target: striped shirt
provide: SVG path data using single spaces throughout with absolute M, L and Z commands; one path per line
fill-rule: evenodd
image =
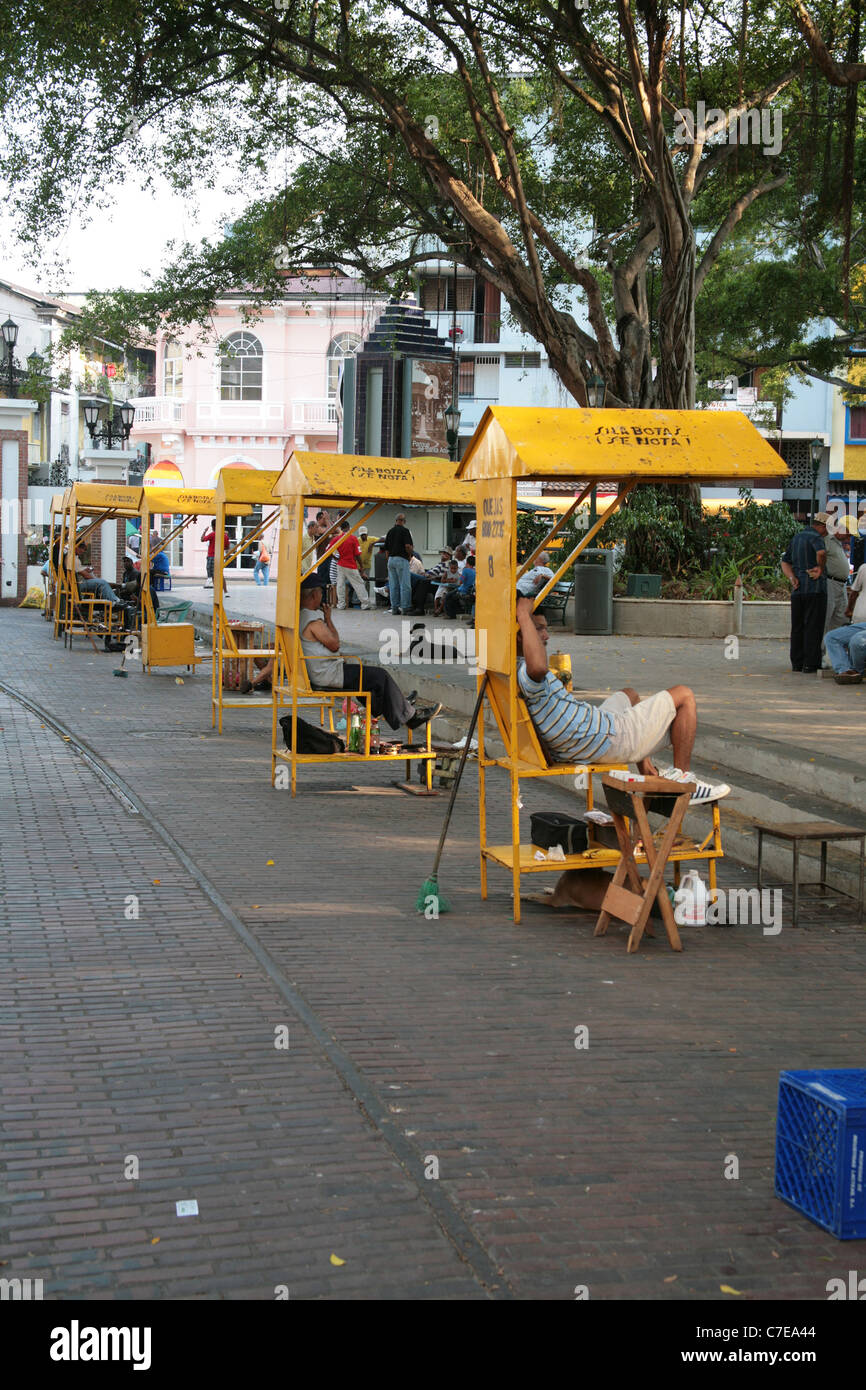
M 525 662 L 520 660 L 517 670 L 518 686 L 525 698 L 533 724 L 545 747 L 556 761 L 571 763 L 596 761 L 603 758 L 610 745 L 614 731 L 613 716 L 566 691 L 559 679 L 549 670 L 542 681 L 533 681 L 528 675 Z

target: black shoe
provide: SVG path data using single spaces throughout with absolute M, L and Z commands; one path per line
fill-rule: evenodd
M 791 667 L 792 673 L 802 673 L 803 667 L 793 666 Z
M 418 690 L 414 690 L 406 697 L 407 703 L 414 705 L 417 699 Z
M 804 674 L 816 674 L 819 668 L 808 668 L 804 667 L 801 672 Z
M 441 701 L 434 706 L 424 707 L 417 709 L 415 715 L 407 721 L 407 728 L 413 730 L 421 727 L 430 722 L 442 709 Z
M 402 616 L 402 610 L 398 609 L 390 609 L 392 616 Z

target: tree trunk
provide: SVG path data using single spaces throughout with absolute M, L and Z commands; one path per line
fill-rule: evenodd
M 695 343 L 695 253 L 694 234 L 689 226 L 676 255 L 662 242 L 662 281 L 659 305 L 659 378 L 657 385 L 657 402 L 660 408 L 675 409 L 695 409 L 695 380 L 694 365 Z

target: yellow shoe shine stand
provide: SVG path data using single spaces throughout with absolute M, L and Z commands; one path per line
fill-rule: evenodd
M 381 754 L 371 750 L 370 695 L 364 691 L 325 691 L 311 687 L 300 646 L 300 584 L 344 539 L 334 525 L 326 536 L 330 548 L 317 557 L 315 543 L 304 551 L 303 538 L 304 509 L 308 506 L 344 510 L 352 534 L 369 521 L 382 504 L 474 507 L 474 486 L 455 480 L 455 463 L 439 458 L 392 458 L 293 451 L 273 488 L 280 505 L 279 557 L 276 612 L 276 655 L 273 690 L 271 783 L 275 782 L 278 762 L 291 766 L 291 795 L 295 795 L 298 764 L 373 762 L 390 765 L 406 761 L 406 782 L 410 781 L 412 761 L 424 761 L 428 791 L 432 785 L 432 765 L 435 758 L 428 721 L 423 745 L 414 746 L 410 730 L 408 746 L 398 752 Z M 327 714 L 330 729 L 334 729 L 334 709 L 348 698 L 365 707 L 362 750 L 324 756 L 296 753 L 298 710 L 307 707 L 317 710 L 323 725 Z M 278 714 L 283 706 L 292 713 L 292 749 L 282 748 Z M 357 665 L 359 657 L 341 648 L 340 656 Z
M 87 542 L 104 521 L 118 519 L 124 522 L 139 515 L 143 488 L 120 485 L 75 482 L 59 497 L 52 498 L 51 511 L 52 532 L 49 563 L 50 577 L 49 589 L 53 585 L 54 636 L 64 635 L 64 644 L 71 647 L 73 636 L 79 634 L 86 636 L 95 648 L 94 636 L 119 635 L 116 612 L 108 600 L 80 592 L 74 566 L 76 547 Z M 59 539 L 59 565 L 53 565 L 53 548 Z
M 224 709 L 271 707 L 271 699 L 252 700 L 244 696 L 224 692 L 225 663 L 275 657 L 275 648 L 262 646 L 240 648 L 223 604 L 223 570 L 244 552 L 259 542 L 279 518 L 279 506 L 273 495 L 273 488 L 280 475 L 278 470 L 251 470 L 227 466 L 220 471 L 215 492 L 217 541 L 224 535 L 228 516 L 248 515 L 256 505 L 263 507 L 261 520 L 225 553 L 222 543 L 215 544 L 214 568 L 212 702 L 212 723 L 221 735 Z
M 197 518 L 213 519 L 217 512 L 215 491 L 211 489 L 192 490 L 152 487 L 144 487 L 142 491 L 140 512 L 141 522 L 142 666 L 147 675 L 154 668 L 185 666 L 193 672 L 203 659 L 195 654 L 195 631 L 192 623 L 159 623 L 150 592 L 150 571 L 153 557 L 162 551 Z M 152 548 L 150 538 L 153 516 L 165 514 L 179 518 L 168 533 Z M 247 516 L 252 509 L 247 505 L 236 504 L 235 512 Z
M 618 479 L 619 496 L 572 549 L 535 601 L 536 609 L 639 482 L 773 484 L 788 472 L 779 455 L 740 412 L 508 408 L 488 407 L 456 472 L 459 479 L 476 484 L 476 651 L 484 655 L 478 683 L 486 679 L 485 699 L 505 747 L 503 757 L 487 756 L 484 745 L 484 709 L 478 724 L 480 859 L 481 896 L 486 899 L 488 863 L 498 864 L 512 875 L 514 921 L 520 921 L 520 874 L 615 866 L 621 851 L 595 844 L 591 830 L 588 850 L 560 861 L 536 860 L 534 846 L 520 843 L 519 807 L 521 779 L 582 773 L 587 779 L 587 810 L 592 807 L 592 777 L 617 764 L 550 764 L 539 740 L 517 682 L 516 619 L 516 580 L 553 541 L 598 480 Z M 583 489 L 520 568 L 516 555 L 517 480 L 535 482 L 572 480 Z M 490 844 L 487 838 L 486 807 L 487 768 L 501 767 L 510 775 L 510 843 Z M 712 803 L 713 827 L 704 839 L 678 845 L 669 856 L 677 875 L 682 861 L 708 860 L 710 887 L 715 887 L 715 861 L 723 855 L 718 803 Z

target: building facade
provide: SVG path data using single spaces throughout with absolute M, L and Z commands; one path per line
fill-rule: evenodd
M 340 386 L 343 361 L 357 350 L 382 308 L 358 281 L 326 271 L 310 271 L 301 278 L 286 278 L 283 301 L 250 317 L 250 294 L 228 292 L 218 303 L 207 329 L 192 328 L 185 343 L 161 333 L 157 336 L 152 393 L 136 398 L 132 442 L 148 446 L 150 464 L 144 476 L 145 485 L 212 488 L 224 466 L 280 471 L 291 448 L 333 452 L 339 451 L 342 421 Z M 169 550 L 173 573 L 190 577 L 204 575 L 207 546 L 200 539 L 205 528 L 189 528 Z M 227 574 L 251 568 L 254 559 L 245 553 Z

